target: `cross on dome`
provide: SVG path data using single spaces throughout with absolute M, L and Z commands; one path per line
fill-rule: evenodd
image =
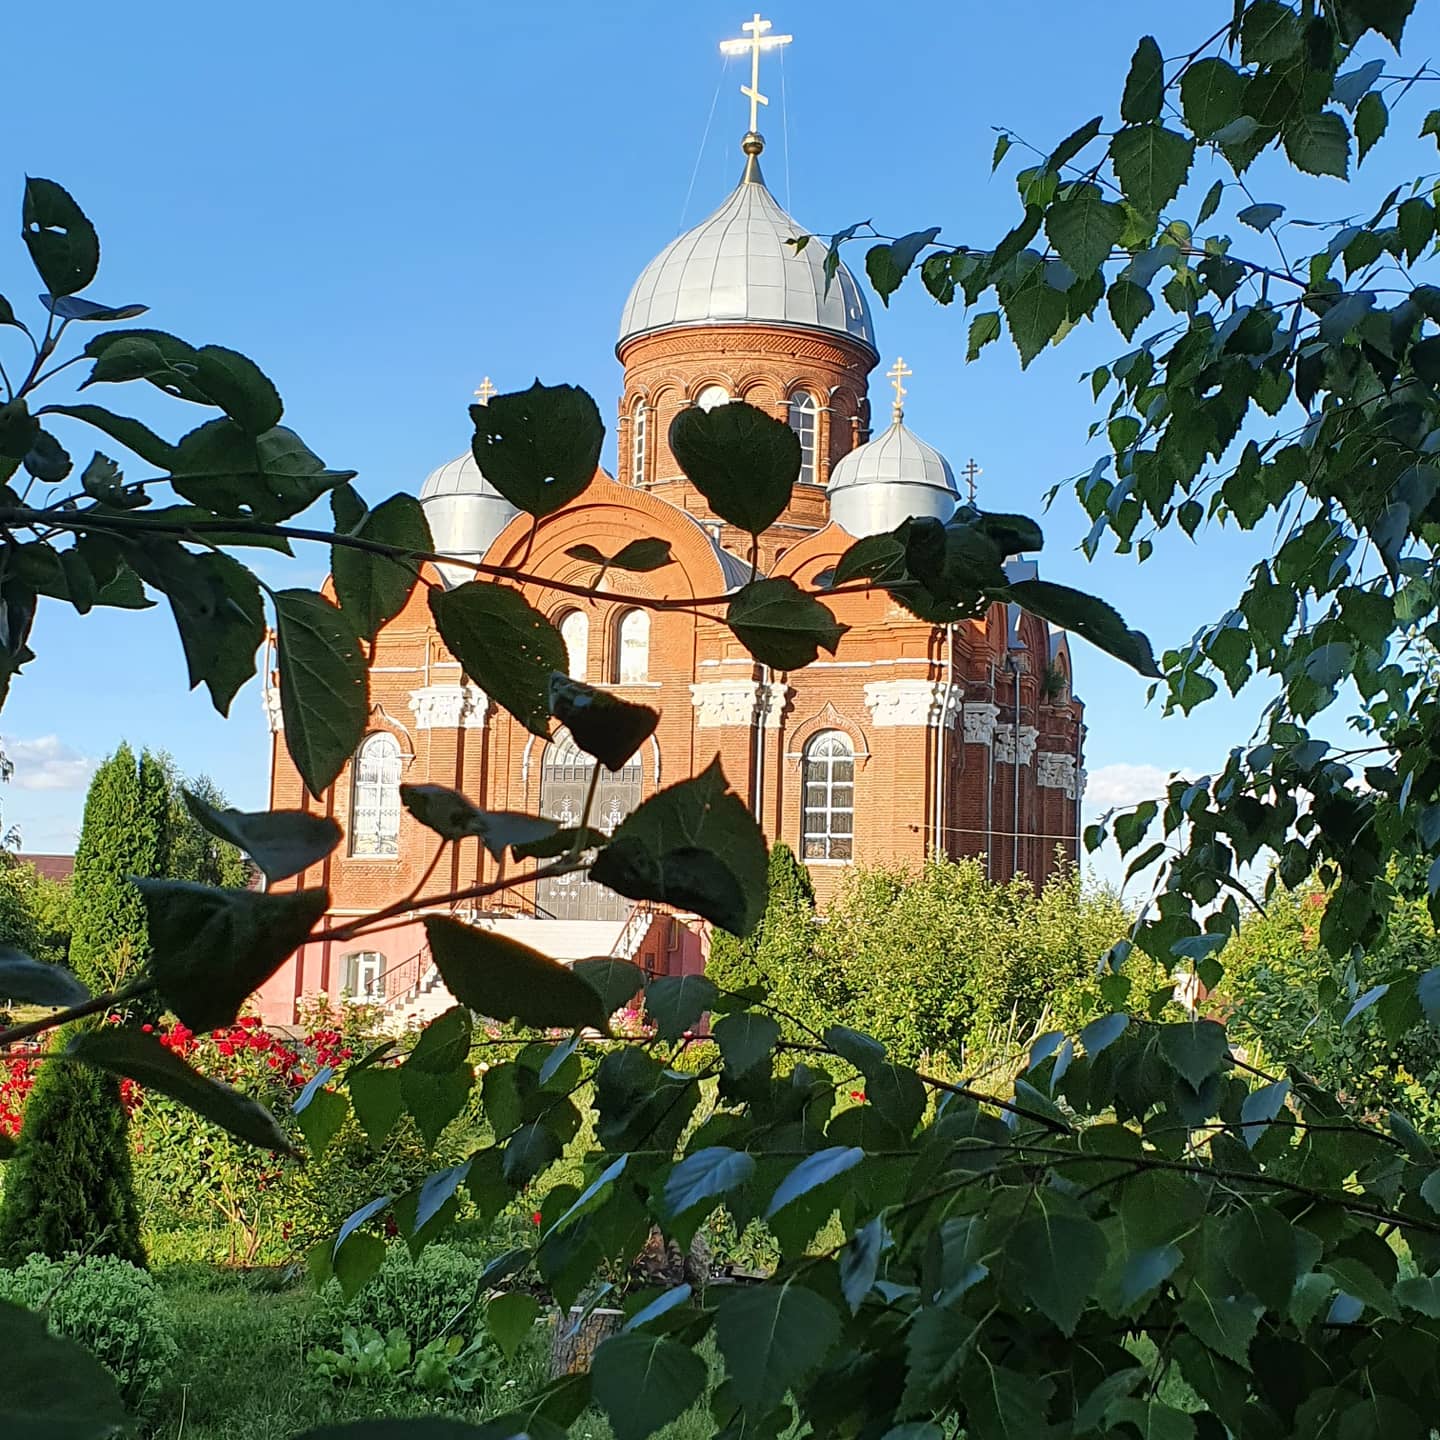
M 977 491 L 976 479 L 983 473 L 983 468 L 978 465 L 975 459 L 971 457 L 962 469 L 961 473 L 966 482 L 968 490 L 968 497 L 971 504 L 975 502 Z
M 740 91 L 750 100 L 749 135 L 758 135 L 758 105 L 768 105 L 769 99 L 759 91 L 759 67 L 761 50 L 777 49 L 792 42 L 794 36 L 768 34 L 773 22 L 763 19 L 757 11 L 752 20 L 743 23 L 741 29 L 748 33 L 748 38 L 738 38 L 723 41 L 720 46 L 721 53 L 728 56 L 744 54 L 748 50 L 751 56 L 751 84 L 741 86 Z
M 481 406 L 488 406 L 490 400 L 497 392 L 497 388 L 492 382 L 488 375 L 483 378 L 480 386 L 473 393 Z
M 913 372 L 898 355 L 895 364 L 886 373 L 891 382 L 896 394 L 892 409 L 894 423 L 903 421 L 903 399 L 908 392 L 903 383 L 904 379 L 912 375 Z

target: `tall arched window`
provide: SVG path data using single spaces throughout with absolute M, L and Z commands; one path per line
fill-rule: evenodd
M 649 613 L 641 609 L 630 609 L 622 613 L 616 624 L 615 680 L 622 685 L 648 682 L 648 662 L 650 631 Z
M 588 667 L 588 619 L 584 612 L 570 609 L 562 618 L 558 627 L 566 648 L 568 669 L 571 678 L 585 680 Z
M 813 484 L 816 480 L 816 458 L 818 403 L 813 395 L 803 390 L 794 393 L 789 401 L 788 423 L 800 440 L 802 459 L 799 481 Z
M 643 400 L 638 400 L 635 405 L 632 414 L 632 430 L 631 434 L 632 454 L 632 483 L 637 486 L 643 485 L 646 477 L 647 423 L 647 410 Z
M 854 747 L 845 733 L 831 730 L 817 733 L 805 747 L 803 762 L 803 858 L 810 860 L 852 860 L 854 824 Z
M 716 384 L 704 387 L 697 396 L 695 402 L 697 407 L 707 412 L 730 402 L 731 396 L 724 386 Z
M 355 856 L 376 857 L 397 856 L 401 809 L 399 788 L 401 777 L 401 752 L 397 740 L 388 733 L 378 732 L 365 737 L 357 751 L 354 766 L 354 786 L 350 833 L 350 853 Z

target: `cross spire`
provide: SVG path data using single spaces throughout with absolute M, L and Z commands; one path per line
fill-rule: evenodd
M 892 408 L 893 419 L 896 424 L 903 420 L 903 399 L 908 392 L 902 381 L 914 373 L 898 355 L 895 364 L 886 373 L 892 384 L 896 395 Z
M 741 93 L 750 100 L 748 140 L 752 136 L 758 139 L 758 106 L 769 104 L 769 99 L 759 90 L 759 71 L 761 50 L 777 49 L 792 42 L 794 36 L 769 34 L 773 22 L 763 19 L 757 11 L 752 20 L 742 23 L 742 31 L 747 32 L 745 37 L 722 41 L 720 48 L 723 55 L 740 55 L 749 52 L 751 59 L 751 77 L 749 85 L 740 86 Z
M 967 485 L 969 502 L 973 505 L 976 499 L 977 489 L 976 480 L 983 473 L 983 469 L 977 463 L 975 459 L 971 457 L 961 471 Z
M 497 388 L 487 374 L 479 386 L 473 393 L 477 399 L 479 404 L 483 406 L 488 406 L 490 400 L 497 392 Z

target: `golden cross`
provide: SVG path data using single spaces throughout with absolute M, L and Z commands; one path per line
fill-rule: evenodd
M 896 396 L 893 406 L 893 418 L 897 423 L 903 419 L 903 398 L 908 393 L 902 381 L 914 372 L 906 366 L 902 358 L 898 357 L 895 364 L 887 373 L 887 377 L 891 380 Z
M 748 33 L 748 37 L 723 41 L 720 47 L 721 53 L 727 55 L 743 54 L 748 50 L 751 56 L 751 80 L 749 86 L 741 85 L 740 92 L 750 99 L 750 116 L 749 129 L 752 134 L 758 132 L 758 105 L 768 105 L 768 97 L 759 91 L 759 68 L 761 51 L 781 47 L 792 42 L 793 35 L 768 35 L 772 21 L 762 19 L 758 11 L 751 21 L 743 22 L 741 29 Z
M 969 501 L 973 504 L 976 498 L 977 489 L 976 482 L 977 477 L 984 473 L 982 469 L 972 456 L 962 470 L 967 485 Z
M 488 374 L 482 381 L 480 386 L 473 392 L 482 406 L 486 406 L 497 391 Z

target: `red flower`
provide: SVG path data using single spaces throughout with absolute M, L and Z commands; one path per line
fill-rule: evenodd
M 531 1218 L 534 1225 L 539 1226 L 542 1222 L 542 1215 L 540 1211 L 534 1211 Z

